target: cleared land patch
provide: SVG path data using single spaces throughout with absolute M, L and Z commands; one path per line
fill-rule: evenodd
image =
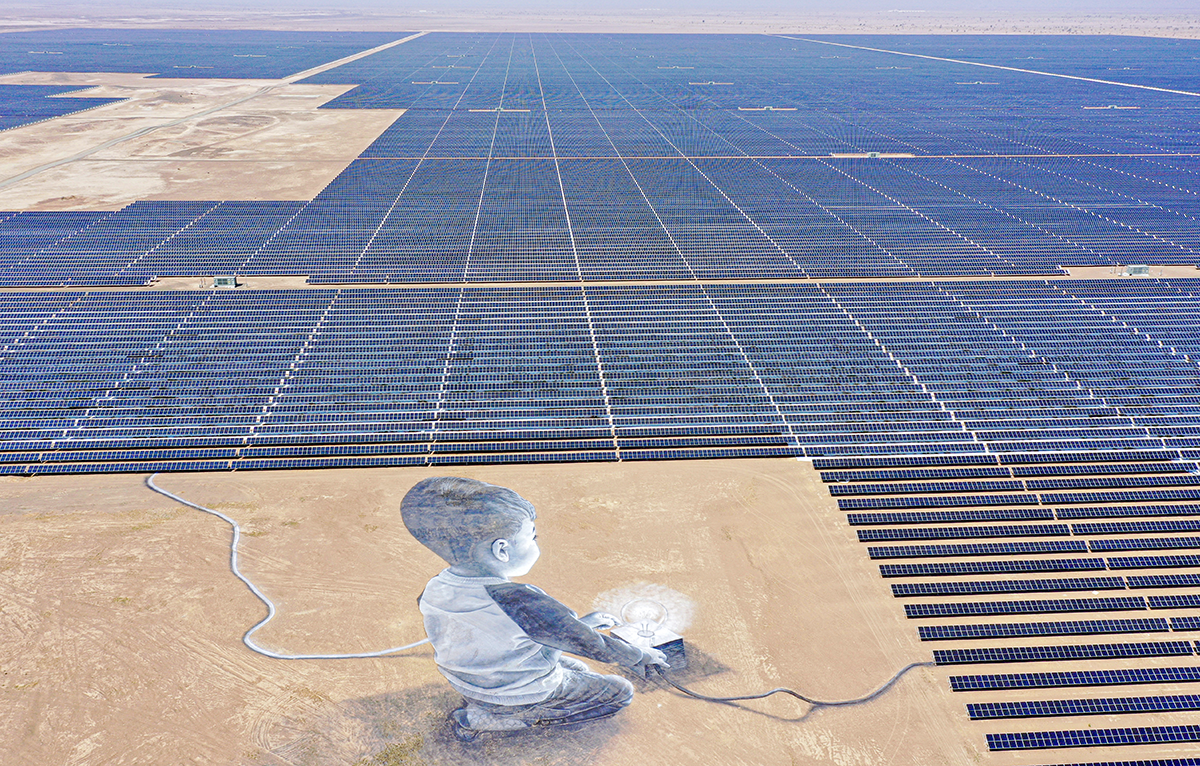
M 644 682 L 633 706 L 615 719 L 571 732 L 543 732 L 464 747 L 449 734 L 444 715 L 459 703 L 433 665 L 428 647 L 386 660 L 284 662 L 253 655 L 238 640 L 263 608 L 228 572 L 228 527 L 152 493 L 134 476 L 104 476 L 85 486 L 71 476 L 1 481 L 4 568 L 15 589 L 4 598 L 5 675 L 0 683 L 0 741 L 15 762 L 63 762 L 86 746 L 92 763 L 125 758 L 162 763 L 181 751 L 213 762 L 251 764 L 345 764 L 407 749 L 414 763 L 570 763 L 641 764 L 646 762 L 916 764 L 968 762 L 983 747 L 938 669 L 911 672 L 886 696 L 862 707 L 811 713 L 792 700 L 775 698 L 756 705 L 757 713 L 691 700 Z M 906 663 L 929 658 L 810 466 L 790 459 L 723 462 L 455 468 L 452 472 L 514 487 L 538 506 L 543 559 L 528 578 L 585 612 L 602 593 L 648 582 L 672 588 L 697 603 L 687 634 L 695 667 L 680 677 L 699 689 L 722 694 L 790 684 L 822 698 L 854 697 L 873 688 Z M 281 614 L 256 637 L 262 644 L 284 651 L 376 650 L 422 637 L 415 596 L 442 564 L 407 535 L 396 509 L 408 486 L 443 469 L 264 472 L 221 476 L 160 475 L 160 486 L 236 517 L 244 528 L 242 568 L 280 605 Z
M 0 188 L 0 210 L 115 210 L 138 200 L 310 200 L 376 139 L 404 110 L 322 110 L 318 107 L 352 89 L 343 85 L 287 85 L 257 96 L 253 94 L 275 81 L 148 79 L 145 75 L 97 73 L 21 73 L 0 77 L 0 84 L 56 84 L 96 86 L 72 95 L 126 99 L 94 110 L 0 133 L 0 156 L 9 179 L 49 163 L 65 160 L 140 130 L 183 120 L 116 144 Z M 214 113 L 201 114 L 247 96 L 252 98 Z

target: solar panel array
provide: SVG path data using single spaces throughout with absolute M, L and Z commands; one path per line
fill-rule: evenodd
M 988 746 L 993 750 L 1001 750 L 1132 745 L 1159 744 L 1189 742 L 1200 742 L 1200 725 L 1126 728 L 1022 733 L 988 735 Z
M 1098 715 L 1086 729 L 981 731 L 992 751 L 1193 743 L 1196 727 L 1174 724 L 1195 707 L 1200 616 L 1200 279 L 1062 279 L 1068 265 L 1200 264 L 1200 135 L 1194 91 L 1200 43 L 1127 38 L 831 38 L 433 33 L 318 74 L 307 82 L 354 85 L 325 108 L 408 110 L 312 201 L 140 201 L 116 212 L 0 212 L 0 428 L 0 473 L 22 474 L 790 456 L 812 459 L 862 542 L 940 665 L 982 665 L 987 672 L 949 677 L 978 726 L 1019 728 L 1014 720 Z M 77 30 L 2 35 L 0 70 L 152 71 L 167 77 L 284 77 L 404 35 Z M 310 289 L 225 291 L 80 288 L 147 287 L 163 276 L 308 275 Z M 0 87 L 0 112 L 26 120 L 90 102 Z
M 121 99 L 76 96 L 62 97 L 68 94 L 84 91 L 88 88 L 57 86 L 0 84 L 0 131 L 22 126 L 116 102 Z
M 1194 591 L 1200 557 L 1186 552 L 1194 544 L 1190 517 L 1198 510 L 1191 493 L 1197 473 L 1196 452 L 1184 403 L 1193 401 L 1195 365 L 1194 333 L 1180 329 L 1181 308 L 1147 282 L 1062 283 L 1062 293 L 1101 313 L 1088 319 L 1030 282 L 1015 290 L 996 284 L 941 282 L 936 290 L 960 306 L 951 329 L 943 306 L 923 300 L 923 290 L 909 285 L 855 286 L 853 300 L 837 298 L 925 389 L 954 413 L 954 419 L 987 444 L 987 457 L 818 458 L 816 463 L 863 542 L 1002 538 L 1004 542 L 956 542 L 868 547 L 873 559 L 927 560 L 931 563 L 883 564 L 880 573 L 893 580 L 893 594 L 906 600 L 906 616 L 941 621 L 917 628 L 922 639 L 941 643 L 1002 642 L 1000 646 L 939 649 L 933 655 L 941 663 L 1094 663 L 1102 669 L 952 676 L 951 687 L 958 692 L 996 694 L 1051 687 L 1150 684 L 1172 693 L 1200 679 L 1192 642 L 1078 643 L 1093 637 L 1186 634 L 1200 626 L 1200 617 L 1149 617 L 1152 611 L 1200 608 Z M 1098 715 L 1118 726 L 1129 714 L 1155 714 L 1165 721 L 1187 709 L 1176 694 L 1075 701 L 1029 700 L 969 703 L 968 714 L 983 723 L 1004 718 Z M 987 732 L 991 750 L 1172 743 L 1170 727 L 1138 727 L 1084 739 L 1074 731 Z M 1138 336 L 1173 358 L 1136 372 L 1124 361 L 1128 340 Z M 979 594 L 1060 592 L 1090 587 L 1089 597 L 979 602 Z M 895 300 L 909 303 L 909 321 L 878 324 Z M 1091 577 L 1012 578 L 1013 573 L 1094 571 Z M 1032 621 L 1020 616 L 1091 613 L 1099 619 Z M 1012 645 L 1038 636 L 1077 642 L 1044 646 Z M 1170 282 L 1171 289 L 1191 294 L 1191 281 Z M 974 342 L 956 346 L 952 339 L 963 332 Z M 1069 452 L 1085 445 L 1095 446 L 1088 454 Z M 1154 452 L 1152 439 L 1168 449 Z M 1167 656 L 1190 664 L 1170 665 Z
M 0 249 L 0 283 L 32 285 L 142 284 L 146 278 L 214 273 L 308 275 L 312 283 L 369 283 L 1039 275 L 1062 274 L 1064 266 L 1139 263 L 1200 264 L 1198 133 L 1193 96 L 1109 86 L 1003 70 L 987 70 L 987 88 L 965 80 L 959 64 L 766 36 L 519 35 L 434 33 L 324 72 L 304 82 L 357 85 L 325 107 L 408 109 L 315 199 L 298 206 L 286 202 L 134 205 L 97 229 L 89 247 L 112 257 L 75 266 L 68 257 L 82 242 L 75 236 L 18 259 Z M 0 71 L 37 68 L 120 69 L 136 65 L 173 76 L 278 77 L 384 40 L 367 34 L 91 31 L 76 38 L 48 32 L 7 35 L 0 46 Z M 1157 42 L 1126 41 L 1139 56 L 1174 55 L 1181 69 L 1191 60 L 1185 50 L 1161 51 Z M 1137 110 L 1093 110 L 1114 91 Z M 21 234 L 17 218 L 0 233 Z
M 872 35 L 803 35 L 807 38 L 851 45 L 860 45 L 918 55 L 1036 70 L 1070 76 L 1113 80 L 1143 86 L 1200 91 L 1200 80 L 1194 67 L 1169 65 L 1175 59 L 1198 55 L 1200 48 L 1194 40 L 1105 35 L 1089 36 L 1088 46 L 1080 46 L 1077 39 L 1070 36 L 1042 35 L 961 35 L 951 36 L 913 35 L 892 36 Z M 996 79 L 991 71 L 983 79 Z
M 0 74 L 20 72 L 128 72 L 171 78 L 282 78 L 406 36 L 401 32 L 293 32 L 248 30 L 126 29 L 72 29 L 8 32 L 0 43 Z
M 940 665 L 953 664 L 1028 662 L 1061 660 L 1106 659 L 1121 657 L 1188 656 L 1195 654 L 1192 643 L 1184 641 L 1126 643 L 1094 645 L 1043 646 L 1025 647 L 993 647 L 974 649 L 934 650 L 934 660 Z
M 1183 557 L 1199 538 L 1170 534 L 1128 543 L 1108 530 L 1189 531 L 1186 522 L 1109 528 L 1055 522 L 1041 506 L 1143 501 L 1158 509 L 1181 488 L 1122 490 L 1120 498 L 1094 484 L 1115 474 L 1062 480 L 1086 488 L 1073 493 L 1049 492 L 1034 467 L 1002 467 L 996 457 L 1137 449 L 1145 469 L 1120 474 L 1122 481 L 1195 478 L 1196 365 L 1187 360 L 1200 342 L 1190 282 L 984 282 L 861 284 L 598 286 L 205 292 L 6 292 L 0 371 L 5 377 L 1 462 L 22 473 L 68 470 L 144 470 L 177 454 L 152 450 L 222 447 L 219 467 L 296 466 L 402 464 L 459 459 L 631 459 L 771 455 L 815 457 L 883 454 L 990 460 L 1011 478 L 833 483 L 844 510 L 881 509 L 859 536 L 878 559 L 1059 551 L 1079 554 L 1152 551 Z M 981 315 L 994 302 L 1042 308 L 1056 319 L 1054 331 L 1027 315 Z M 1133 328 L 1128 321 L 1144 306 L 1161 307 L 1169 323 Z M 115 443 L 137 450 L 100 456 Z M 288 438 L 263 451 L 277 430 Z M 893 493 L 842 497 L 845 491 Z
M 1096 699 L 1066 700 L 1007 703 L 986 703 L 967 706 L 972 720 L 990 718 L 1015 718 L 1041 716 L 1110 714 L 1123 713 L 1145 713 L 1200 709 L 1200 695 L 1177 695 L 1145 697 Z
M 1150 725 L 1121 728 L 1130 714 L 1169 722 L 1197 708 L 1196 695 L 1186 690 L 1200 680 L 1197 643 L 1185 639 L 1200 628 L 1200 556 L 1189 554 L 1126 556 L 1122 552 L 1190 549 L 1198 539 L 1177 534 L 1195 530 L 1188 516 L 1197 512 L 1195 503 L 1168 502 L 1155 491 L 1140 498 L 1112 497 L 1107 488 L 1175 486 L 1196 476 L 1195 450 L 1153 451 L 1138 448 L 1080 453 L 991 454 L 965 461 L 961 455 L 910 457 L 825 457 L 813 461 L 857 529 L 860 542 L 1004 537 L 1004 542 L 868 547 L 873 559 L 943 559 L 926 563 L 884 563 L 879 568 L 910 619 L 937 621 L 917 626 L 920 639 L 950 647 L 932 651 L 938 666 L 1044 664 L 1053 669 L 949 676 L 951 690 L 986 698 L 966 703 L 968 717 L 983 724 L 1073 716 L 1103 716 L 1084 730 L 985 731 L 989 749 L 995 751 L 1136 745 L 1157 746 L 1195 740 L 1188 726 Z M 856 501 L 865 495 L 896 501 L 926 499 L 935 493 L 969 499 L 955 510 L 858 512 Z M 1086 696 L 1064 699 L 1030 699 L 1039 690 L 1129 686 L 1152 686 L 1152 692 L 1134 696 Z M 1045 429 L 1092 427 L 1092 420 L 1065 414 L 1041 423 L 1026 409 L 1030 421 Z M 1050 351 L 1043 333 L 1035 333 L 1021 343 L 1036 353 Z M 1060 357 L 1083 370 L 1104 369 L 1084 356 Z M 980 595 L 1030 594 L 1024 598 L 980 601 Z M 1015 429 L 1008 425 L 991 437 L 1013 438 Z M 1178 422 L 1156 409 L 1151 422 Z M 1119 405 L 1096 420 L 1129 413 Z M 1186 610 L 1181 617 L 1150 616 L 1167 611 Z M 1079 488 L 1087 498 L 1053 490 Z M 1024 323 L 1039 325 L 1035 314 L 1025 314 Z M 993 303 L 984 317 L 1001 315 Z M 992 508 L 996 496 L 1009 508 Z M 1138 322 L 1156 315 L 1140 311 Z M 1080 523 L 1075 519 L 1118 519 Z M 1081 507 L 1075 502 L 1108 503 Z M 1031 621 L 1033 614 L 1052 619 Z

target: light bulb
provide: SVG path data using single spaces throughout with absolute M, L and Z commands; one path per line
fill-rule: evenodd
M 657 630 L 667 620 L 668 610 L 661 603 L 648 599 L 636 599 L 625 604 L 621 611 L 621 618 L 623 622 L 636 628 L 638 636 L 644 639 L 649 639 L 653 638 Z

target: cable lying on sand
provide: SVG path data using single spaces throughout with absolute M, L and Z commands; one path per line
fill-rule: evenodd
M 757 694 L 738 696 L 720 697 L 704 695 L 689 689 L 675 682 L 658 666 L 653 667 L 666 683 L 687 696 L 710 702 L 727 703 L 761 699 L 780 693 L 792 696 L 815 707 L 836 707 L 851 706 L 868 702 L 883 694 L 905 674 L 914 668 L 935 666 L 934 662 L 914 662 L 902 668 L 882 686 L 865 696 L 849 700 L 831 701 L 816 700 L 803 695 L 791 689 L 781 687 Z
M 238 567 L 238 547 L 241 534 L 239 525 L 231 518 L 217 511 L 192 502 L 161 488 L 154 483 L 155 473 L 145 479 L 146 486 L 151 490 L 187 506 L 217 517 L 229 524 L 232 529 L 230 564 L 231 572 L 268 608 L 268 615 L 243 634 L 242 641 L 246 647 L 255 652 L 274 659 L 293 660 L 358 659 L 385 657 L 429 643 L 428 638 L 405 645 L 374 652 L 334 654 L 287 654 L 271 651 L 256 644 L 252 638 L 255 633 L 269 622 L 276 614 L 276 606 L 254 583 L 241 573 Z
M 260 647 L 252 639 L 253 635 L 273 618 L 277 611 L 274 603 L 238 569 L 238 549 L 241 533 L 239 523 L 219 511 L 197 504 L 161 488 L 154 483 L 156 473 L 146 477 L 145 484 L 149 489 L 184 505 L 217 517 L 232 527 L 230 550 L 230 570 L 267 608 L 269 614 L 245 632 L 242 638 L 244 645 L 252 651 L 271 658 L 285 660 L 316 660 L 376 658 L 389 656 L 430 643 L 428 638 L 408 644 L 374 652 L 323 654 L 284 654 Z M 777 688 L 757 694 L 722 697 L 705 695 L 694 691 L 672 680 L 661 666 L 651 666 L 667 684 L 689 697 L 715 703 L 731 703 L 761 699 L 777 694 L 787 694 L 815 707 L 836 707 L 857 705 L 874 699 L 890 689 L 901 677 L 914 668 L 934 666 L 933 662 L 914 662 L 902 668 L 878 689 L 862 697 L 849 700 L 831 701 L 816 700 L 784 687 Z

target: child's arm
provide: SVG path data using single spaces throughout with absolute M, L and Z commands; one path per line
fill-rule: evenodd
M 487 591 L 501 608 L 535 642 L 569 653 L 604 662 L 617 663 L 636 669 L 655 664 L 666 665 L 665 658 L 656 650 L 645 651 L 629 643 L 600 633 L 578 619 L 574 612 L 561 603 L 537 589 L 527 585 L 515 583 L 487 585 Z
M 597 630 L 615 627 L 620 624 L 620 621 L 612 615 L 601 611 L 596 611 L 578 618 L 578 620 L 588 626 Z

